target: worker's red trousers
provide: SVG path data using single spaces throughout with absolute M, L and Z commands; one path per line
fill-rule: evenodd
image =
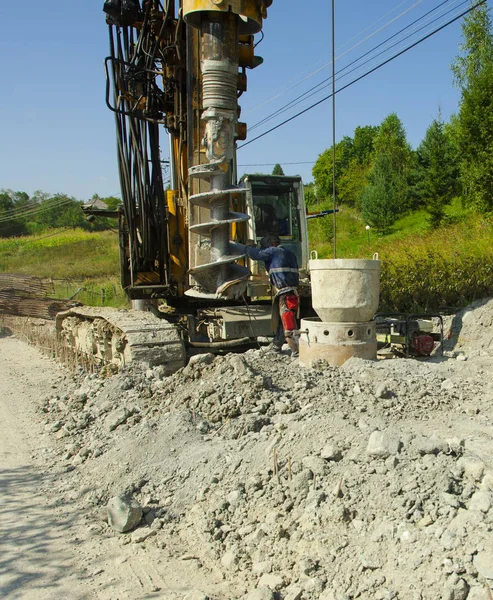
M 297 329 L 296 315 L 298 310 L 299 302 L 298 296 L 295 294 L 286 294 L 280 297 L 280 313 L 285 333 L 286 332 L 292 331 Z

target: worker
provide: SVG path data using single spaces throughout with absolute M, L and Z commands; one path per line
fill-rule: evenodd
M 292 356 L 298 356 L 299 350 L 297 335 L 298 326 L 297 321 L 299 314 L 299 297 L 297 289 L 299 285 L 299 274 L 296 256 L 289 250 L 281 246 L 281 240 L 277 234 L 269 234 L 261 239 L 260 248 L 255 247 L 254 242 L 250 240 L 245 247 L 246 254 L 254 260 L 264 262 L 275 293 L 272 310 L 272 327 L 275 334 L 272 348 L 275 352 L 280 352 L 285 341 L 286 341 L 291 351 Z

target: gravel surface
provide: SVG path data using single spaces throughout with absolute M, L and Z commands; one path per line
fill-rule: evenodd
M 334 600 L 370 599 L 433 600 L 492 600 L 493 577 L 493 300 L 484 300 L 449 319 L 446 355 L 425 360 L 393 359 L 374 361 L 351 359 L 340 369 L 321 365 L 315 369 L 303 369 L 287 354 L 276 355 L 260 350 L 215 357 L 208 354 L 194 356 L 186 367 L 168 378 L 160 367 L 144 371 L 135 367 L 105 380 L 95 375 L 66 376 L 51 393 L 39 397 L 38 412 L 51 442 L 50 459 L 61 474 L 51 489 L 61 502 L 72 502 L 80 512 L 76 531 L 86 531 L 80 553 L 81 564 L 90 577 L 97 598 L 140 598 Z

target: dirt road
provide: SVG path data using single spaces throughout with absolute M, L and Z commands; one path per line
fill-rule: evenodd
M 48 470 L 49 462 L 49 449 L 42 427 L 34 416 L 34 408 L 39 397 L 48 393 L 60 373 L 55 365 L 32 348 L 11 337 L 0 338 L 0 586 L 0 597 L 42 600 L 46 598 L 88 598 L 87 590 L 74 561 L 74 546 L 78 543 L 70 533 L 75 516 L 69 504 L 60 505 L 55 496 L 50 493 L 56 472 Z

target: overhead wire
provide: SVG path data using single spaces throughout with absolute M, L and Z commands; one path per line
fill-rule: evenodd
M 336 57 L 337 61 L 371 38 L 385 29 L 397 20 L 415 8 L 425 0 L 419 0 L 410 7 L 401 13 L 396 17 L 387 22 L 385 25 L 354 45 L 342 54 Z M 326 68 L 331 65 L 331 60 L 307 75 L 276 95 L 250 109 L 251 112 L 275 100 Z M 341 46 L 340 49 L 344 48 L 349 43 L 363 33 L 367 31 L 391 14 L 401 6 L 410 0 L 405 0 L 402 3 L 368 27 L 352 38 Z
M 340 79 L 357 70 L 388 51 L 397 46 L 414 35 L 422 31 L 438 20 L 444 17 L 465 4 L 470 0 L 453 0 L 456 5 L 452 8 L 419 28 L 417 28 L 410 34 L 400 39 L 377 54 L 365 61 L 361 63 L 343 75 L 342 73 L 390 41 L 418 23 L 452 0 L 444 0 L 443 2 L 420 17 L 385 40 L 345 66 L 336 72 L 336 76 L 341 75 Z M 252 131 L 269 121 L 293 108 L 308 99 L 314 96 L 325 88 L 329 86 L 332 78 L 328 77 L 299 96 L 295 98 L 260 121 L 249 127 L 249 131 Z
M 480 1 L 454 17 L 431 32 L 427 34 L 418 40 L 366 72 L 345 85 L 339 88 L 336 93 L 338 93 L 350 87 L 394 60 L 420 44 L 458 20 L 476 8 L 486 3 L 488 0 L 480 0 Z M 290 122 L 331 98 L 333 94 L 329 94 L 308 107 L 247 142 L 238 147 L 238 150 L 254 142 Z
M 58 203 L 52 203 L 47 207 L 44 202 L 36 206 L 32 206 L 29 210 L 26 210 L 22 212 L 18 212 L 10 213 L 7 215 L 3 215 L 0 219 L 0 223 L 21 219 L 34 216 L 40 213 L 45 212 L 49 210 L 57 209 L 68 205 L 74 202 L 74 200 L 68 200 Z

